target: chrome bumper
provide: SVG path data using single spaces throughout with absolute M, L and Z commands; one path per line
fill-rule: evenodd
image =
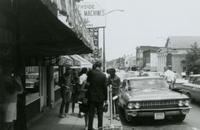
M 185 115 L 190 112 L 188 111 L 192 108 L 190 107 L 178 107 L 176 108 L 165 108 L 159 109 L 161 108 L 157 109 L 133 109 L 131 110 L 127 109 L 125 110 L 126 114 L 126 115 L 134 117 L 139 117 L 150 116 L 154 116 L 154 113 L 158 112 L 162 112 L 166 115 L 165 116 L 182 115 Z

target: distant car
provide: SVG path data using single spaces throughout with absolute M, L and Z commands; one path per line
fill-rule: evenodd
M 135 77 L 139 76 L 139 71 L 130 71 L 126 72 L 123 76 L 123 79 L 130 77 Z
M 200 102 L 200 74 L 195 74 L 197 75 L 191 75 L 189 78 L 189 79 L 188 83 L 184 83 L 182 86 L 180 91 L 183 93 L 187 94 L 191 99 L 196 101 L 199 102 Z
M 164 79 L 160 77 L 130 77 L 132 78 L 127 78 L 123 81 L 119 96 L 119 109 L 122 114 L 127 122 L 129 122 L 138 117 L 152 117 L 156 120 L 159 120 L 164 119 L 168 117 L 172 117 L 176 120 L 178 121 L 182 121 L 184 120 L 187 113 L 189 113 L 190 108 L 191 108 L 189 104 L 189 97 L 184 94 L 179 93 L 173 91 L 169 89 L 168 85 Z
M 152 72 L 148 71 L 150 72 L 144 72 L 140 75 L 143 76 L 156 76 L 160 77 L 160 73 L 158 72 Z

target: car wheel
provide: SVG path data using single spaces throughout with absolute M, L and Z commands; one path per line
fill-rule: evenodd
M 186 115 L 177 115 L 179 116 L 174 116 L 175 121 L 180 122 L 181 122 L 185 119 Z
M 190 93 L 188 92 L 186 94 L 191 100 L 192 98 L 192 97 Z
M 133 117 L 129 116 L 125 114 L 125 119 L 126 123 L 131 123 L 133 121 Z
M 189 92 L 186 93 L 186 94 L 190 99 L 190 101 L 195 102 L 195 100 Z

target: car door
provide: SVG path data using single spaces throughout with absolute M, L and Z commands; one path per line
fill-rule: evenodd
M 193 82 L 194 86 L 192 90 L 193 90 L 193 93 L 195 100 L 200 101 L 200 77 L 197 77 L 195 81 Z

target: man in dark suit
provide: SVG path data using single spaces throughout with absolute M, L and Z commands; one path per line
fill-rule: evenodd
M 100 62 L 96 62 L 93 66 L 93 71 L 92 69 L 89 73 L 88 71 L 88 76 L 87 80 L 89 84 L 88 92 L 88 96 L 89 112 L 89 121 L 88 130 L 93 130 L 93 121 L 95 112 L 95 108 L 97 109 L 98 119 L 98 128 L 101 129 L 102 129 L 103 125 L 103 106 L 105 102 L 106 104 L 107 98 L 107 92 L 106 79 L 106 75 L 102 72 L 101 71 L 101 64 Z

